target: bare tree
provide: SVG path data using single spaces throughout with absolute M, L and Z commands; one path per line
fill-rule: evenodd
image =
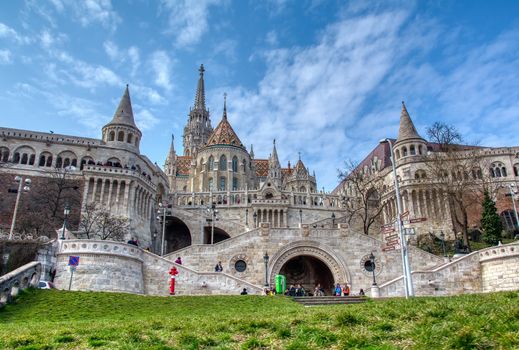
M 79 226 L 79 230 L 87 239 L 96 238 L 103 240 L 122 240 L 128 229 L 129 224 L 127 218 L 112 215 L 109 210 L 98 206 L 94 203 L 88 203 L 83 209 Z
M 362 227 L 364 234 L 368 235 L 372 226 L 376 223 L 380 221 L 382 212 L 384 207 L 381 200 L 381 196 L 383 185 L 383 178 L 377 174 L 371 174 L 358 166 L 360 165 L 350 160 L 345 163 L 345 170 L 339 170 L 339 178 L 343 186 L 349 194 L 349 196 L 344 197 L 345 204 L 349 224 L 358 220 L 362 223 Z
M 99 218 L 95 226 L 95 234 L 99 239 L 103 240 L 107 240 L 109 239 L 119 241 L 123 239 L 124 235 L 128 229 L 128 219 L 123 217 L 114 216 L 108 211 L 103 209 L 99 209 Z
M 480 205 L 480 197 L 489 184 L 488 178 L 484 177 L 482 169 L 483 159 L 477 147 L 460 145 L 463 141 L 461 134 L 452 126 L 437 122 L 427 129 L 427 134 L 430 141 L 438 145 L 439 151 L 429 153 L 424 159 L 428 171 L 432 176 L 431 185 L 444 194 L 443 198 L 448 205 L 455 230 L 462 233 L 464 245 L 470 248 L 468 212 L 471 207 Z

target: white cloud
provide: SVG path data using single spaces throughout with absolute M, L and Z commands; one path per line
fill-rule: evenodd
M 265 40 L 266 43 L 271 46 L 277 46 L 278 44 L 278 37 L 276 31 L 272 30 L 267 33 Z
M 128 50 L 128 55 L 130 59 L 132 65 L 131 74 L 133 76 L 135 76 L 140 66 L 140 57 L 139 50 L 136 46 L 131 46 Z
M 97 22 L 102 24 L 105 28 L 116 29 L 121 20 L 120 16 L 112 8 L 111 0 L 85 0 L 80 2 L 73 1 L 70 3 L 75 3 L 74 8 L 77 16 L 80 22 L 84 27 Z
M 151 129 L 161 121 L 155 116 L 153 114 L 150 110 L 146 109 L 141 109 L 140 106 L 135 106 L 136 112 L 135 119 L 136 117 L 136 123 L 139 129 L 143 131 Z
M 11 56 L 11 52 L 9 50 L 5 49 L 6 50 L 0 50 L 0 64 L 8 64 L 12 62 Z
M 108 40 L 103 43 L 103 47 L 106 53 L 111 60 L 117 63 L 125 63 L 129 59 L 131 66 L 131 71 L 130 73 L 132 77 L 136 75 L 141 63 L 139 50 L 136 46 L 132 46 L 126 50 L 124 49 L 120 49 L 117 44 L 112 41 Z
M 6 38 L 14 41 L 18 43 L 26 44 L 31 42 L 31 41 L 28 37 L 20 35 L 17 31 L 3 23 L 0 22 L 0 38 Z
M 151 55 L 150 60 L 151 67 L 155 75 L 154 81 L 156 85 L 165 89 L 166 90 L 171 90 L 172 86 L 170 79 L 171 61 L 169 57 L 165 51 L 158 50 L 160 51 L 156 51 Z
M 168 18 L 168 28 L 166 32 L 167 33 L 176 35 L 176 44 L 180 47 L 186 47 L 198 43 L 203 35 L 209 28 L 208 20 L 210 7 L 222 4 L 223 0 L 199 0 L 195 1 L 181 0 L 163 0 L 161 8 L 167 12 Z
M 111 41 L 105 41 L 103 44 L 104 50 L 111 60 L 117 61 L 121 59 L 119 49 L 116 44 Z

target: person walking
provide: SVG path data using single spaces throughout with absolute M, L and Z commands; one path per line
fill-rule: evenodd
M 216 265 L 215 268 L 215 272 L 222 272 L 223 270 L 223 268 L 220 260 Z
M 182 261 L 180 256 L 175 260 L 175 264 L 176 263 L 180 265 L 182 265 Z

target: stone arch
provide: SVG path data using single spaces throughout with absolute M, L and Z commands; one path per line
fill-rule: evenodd
M 335 283 L 348 283 L 352 287 L 351 283 L 352 281 L 351 275 L 342 259 L 337 255 L 333 251 L 331 248 L 321 243 L 314 241 L 298 241 L 289 244 L 277 252 L 272 258 L 268 271 L 268 277 L 271 285 L 275 284 L 275 275 L 279 274 L 283 266 L 291 259 L 300 256 L 308 256 L 321 261 L 331 272 Z
M 166 255 L 167 254 L 186 247 L 191 245 L 193 241 L 191 231 L 187 224 L 183 220 L 176 216 L 166 216 L 165 235 L 165 245 L 164 250 Z

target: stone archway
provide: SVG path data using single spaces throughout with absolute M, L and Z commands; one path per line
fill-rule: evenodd
M 268 276 L 271 284 L 275 283 L 275 275 L 284 273 L 287 278 L 287 284 L 292 283 L 301 283 L 308 290 L 312 292 L 316 282 L 321 284 L 329 295 L 333 284 L 338 283 L 347 283 L 351 285 L 351 279 L 350 274 L 341 258 L 334 253 L 332 249 L 318 242 L 312 241 L 299 241 L 288 245 L 276 253 L 272 258 Z M 332 285 L 322 285 L 326 283 Z
M 186 247 L 192 245 L 192 239 L 190 231 L 187 225 L 180 219 L 174 216 L 169 216 L 166 221 L 165 230 L 165 246 L 164 253 L 167 254 Z
M 213 243 L 218 243 L 222 241 L 230 238 L 230 235 L 224 230 L 218 227 L 214 227 L 214 234 Z M 205 226 L 204 229 L 204 233 L 203 244 L 211 244 L 211 226 Z

